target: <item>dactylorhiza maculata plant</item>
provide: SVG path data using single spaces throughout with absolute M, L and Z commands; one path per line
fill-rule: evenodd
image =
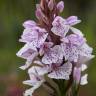
M 48 92 L 49 96 L 77 96 L 79 88 L 80 85 L 84 85 L 88 83 L 87 78 L 88 74 L 84 74 L 84 72 L 87 68 L 87 64 L 84 64 L 94 57 L 95 56 L 91 54 L 93 49 L 86 43 L 86 40 L 83 34 L 80 30 L 73 27 L 75 25 L 81 22 L 81 20 L 79 20 L 77 16 L 71 16 L 67 18 L 66 19 L 58 15 L 63 11 L 64 7 L 64 3 L 65 2 L 61 1 L 58 3 L 55 2 L 55 0 L 41 0 L 39 5 L 38 3 L 36 6 L 36 12 L 37 22 L 36 22 L 32 20 L 28 20 L 23 23 L 24 29 L 24 31 L 21 37 L 20 42 L 24 42 L 26 44 L 20 50 L 17 54 L 17 56 L 26 59 L 26 64 L 20 67 L 22 70 L 28 69 L 29 80 L 24 81 L 23 83 L 31 86 L 32 87 L 24 92 L 24 96 L 33 96 L 34 91 L 41 86 L 45 87 L 45 88 Z M 47 81 L 49 77 L 58 87 L 59 88 L 56 88 L 51 84 Z M 52 90 L 53 91 L 48 91 L 48 90 Z

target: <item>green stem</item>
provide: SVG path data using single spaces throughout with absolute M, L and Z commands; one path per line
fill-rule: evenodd
M 81 86 L 74 83 L 72 87 L 72 96 L 78 96 L 79 88 Z
M 54 96 L 57 96 L 58 92 L 49 82 L 45 82 L 45 84 L 51 88 L 54 92 Z
M 60 92 L 60 96 L 66 96 L 65 87 L 66 87 L 65 80 L 60 80 L 58 81 L 59 83 L 58 84 Z

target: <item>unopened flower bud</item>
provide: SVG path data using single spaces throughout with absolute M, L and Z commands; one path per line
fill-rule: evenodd
M 52 0 L 50 0 L 48 4 L 48 7 L 50 11 L 52 11 L 54 7 L 54 1 Z
M 61 1 L 57 4 L 57 8 L 60 13 L 63 11 L 64 7 L 64 3 L 65 2 Z
M 43 18 L 44 16 L 43 11 L 42 13 L 41 9 L 37 9 L 35 15 L 36 13 L 36 17 L 39 19 Z
M 74 80 L 76 83 L 77 84 L 79 84 L 81 76 L 81 68 L 76 68 L 75 66 L 73 74 Z

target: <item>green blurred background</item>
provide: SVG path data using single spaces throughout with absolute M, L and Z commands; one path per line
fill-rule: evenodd
M 19 38 L 22 33 L 23 29 L 22 24 L 25 20 L 32 19 L 36 20 L 34 12 L 35 8 L 35 4 L 41 0 L 0 0 L 0 96 L 22 96 L 22 93 L 25 88 L 25 87 L 22 83 L 22 81 L 26 79 L 27 77 L 26 71 L 23 71 L 18 68 L 19 67 L 24 64 L 24 61 L 20 58 L 16 57 L 16 52 L 24 45 L 18 42 L 18 40 Z M 92 46 L 94 49 L 94 54 L 96 55 L 96 14 L 96 0 L 64 0 L 65 4 L 65 9 L 63 14 L 60 14 L 64 17 L 66 17 L 72 15 L 77 15 L 82 21 L 82 23 L 76 26 L 78 28 L 82 30 L 86 37 L 90 46 Z M 81 87 L 80 92 L 80 96 L 96 96 L 96 59 L 94 58 L 90 63 L 88 71 L 89 75 L 88 81 L 89 81 L 88 85 Z M 60 0 L 56 0 L 58 1 Z

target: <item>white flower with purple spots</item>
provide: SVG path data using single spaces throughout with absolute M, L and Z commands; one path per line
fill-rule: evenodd
M 70 62 L 66 62 L 68 63 L 65 63 L 61 65 L 59 63 L 53 64 L 51 66 L 51 71 L 48 75 L 48 77 L 56 79 L 62 79 L 69 80 L 69 77 L 72 71 L 72 64 Z
M 33 96 L 34 91 L 38 88 L 43 84 L 43 87 L 46 86 L 46 91 L 48 91 L 48 95 L 57 96 L 62 95 L 69 94 L 75 93 L 70 91 L 68 90 L 74 90 L 72 85 L 73 86 L 77 88 L 75 91 L 77 91 L 79 85 L 84 85 L 88 83 L 87 79 L 88 75 L 89 74 L 81 75 L 83 74 L 82 72 L 86 70 L 89 67 L 86 63 L 94 57 L 94 55 L 92 55 L 93 48 L 92 48 L 88 45 L 84 36 L 82 32 L 78 29 L 74 28 L 74 24 L 75 25 L 81 22 L 81 20 L 79 20 L 77 16 L 70 16 L 66 19 L 58 15 L 62 12 L 63 12 L 64 6 L 64 2 L 62 1 L 55 3 L 55 0 L 41 0 L 40 4 L 37 4 L 35 14 L 38 20 L 36 22 L 32 20 L 28 20 L 23 23 L 24 30 L 19 41 L 24 43 L 25 44 L 20 50 L 17 54 L 17 56 L 22 58 L 26 60 L 25 65 L 21 66 L 20 68 L 24 70 L 28 68 L 28 72 L 30 79 L 23 82 L 23 83 L 31 86 L 33 87 L 25 91 L 24 96 Z M 50 82 L 50 78 L 54 84 L 55 82 L 57 86 L 60 90 L 60 92 L 57 92 L 57 89 L 54 88 Z M 61 89 L 63 88 L 62 85 L 64 85 L 66 90 L 67 91 L 63 93 Z M 52 90 L 53 93 L 52 93 L 48 90 Z M 65 82 L 63 81 L 68 80 Z
M 37 25 L 35 21 L 31 20 L 28 20 L 23 23 L 24 28 L 31 28 L 36 26 Z
M 42 59 L 42 62 L 45 64 L 50 64 L 55 63 L 59 60 L 62 60 L 63 58 L 62 50 L 60 45 L 57 45 L 55 46 L 49 50 L 49 51 L 45 53 Z
M 64 37 L 69 30 L 69 26 L 67 25 L 66 24 L 66 20 L 59 16 L 57 16 L 54 20 L 52 24 L 53 26 L 51 30 L 54 34 L 59 36 Z
M 44 44 L 40 46 L 40 48 L 39 53 L 41 57 L 44 53 L 48 52 L 53 45 L 53 42 L 44 42 Z
M 20 68 L 24 70 L 29 67 L 31 63 L 32 63 L 34 58 L 38 55 L 38 53 L 35 47 L 34 49 L 34 46 L 30 46 L 30 44 L 25 44 L 23 48 L 16 54 L 17 56 L 23 58 L 27 60 L 25 65 L 21 66 Z
M 60 36 L 60 37 L 64 37 L 68 33 L 69 29 L 71 29 L 73 33 L 80 34 L 81 36 L 82 32 L 79 31 L 78 29 L 74 28 L 74 31 L 72 26 L 75 25 L 81 22 L 81 20 L 78 20 L 78 17 L 77 16 L 71 16 L 66 19 L 63 19 L 62 17 L 58 16 L 54 20 L 52 24 L 53 26 L 51 30 L 56 35 Z M 75 32 L 75 30 L 78 30 L 78 31 Z M 76 32 L 77 32 L 77 33 Z
M 24 31 L 22 35 L 20 40 L 19 41 L 21 42 L 30 43 L 34 46 L 38 48 L 44 43 L 48 35 L 48 34 L 45 29 L 43 29 L 39 27 L 31 27 L 33 28 L 28 28 L 24 29 Z
M 65 59 L 66 60 L 77 62 L 80 58 L 80 61 L 82 57 L 85 57 L 85 59 L 89 59 L 89 60 L 93 58 L 95 56 L 91 55 L 92 53 L 92 48 L 87 45 L 86 43 L 86 39 L 84 37 L 74 34 L 70 34 L 72 35 L 67 36 L 61 40 L 63 43 L 61 45 Z
M 32 95 L 34 91 L 42 85 L 42 83 L 46 82 L 45 81 L 43 77 L 44 76 L 39 76 L 35 69 L 33 69 L 33 70 L 30 74 L 29 72 L 30 80 L 23 81 L 23 84 L 26 84 L 32 86 L 32 88 L 26 90 L 24 94 L 24 96 L 34 96 Z
M 29 69 L 29 73 L 34 73 L 33 70 L 35 70 L 38 74 L 38 75 L 42 76 L 43 75 L 48 74 L 49 79 L 50 78 L 59 79 L 63 79 L 68 80 L 72 70 L 72 63 L 68 62 L 67 62 L 63 64 L 63 60 L 59 60 L 58 62 L 54 63 L 53 63 L 49 65 L 48 64 L 46 65 L 41 62 L 42 64 L 41 68 L 40 66 L 35 66 Z M 38 62 L 37 63 L 38 65 Z

